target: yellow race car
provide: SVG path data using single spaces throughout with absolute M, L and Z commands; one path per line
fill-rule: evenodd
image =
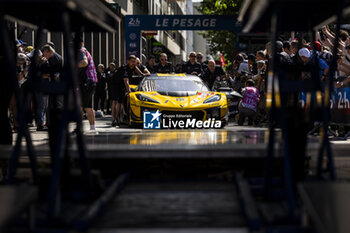
M 227 122 L 228 117 L 227 110 L 227 101 L 225 93 L 216 92 L 210 91 L 202 79 L 194 75 L 180 74 L 160 74 L 158 73 L 144 78 L 137 86 L 131 86 L 132 92 L 127 96 L 120 114 L 119 115 L 119 122 L 128 124 L 132 126 L 142 126 L 149 129 L 172 128 L 222 128 Z

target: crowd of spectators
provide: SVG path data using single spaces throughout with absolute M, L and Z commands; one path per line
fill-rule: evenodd
M 40 77 L 40 81 L 48 83 L 53 82 L 58 82 L 63 71 L 63 64 L 62 57 L 56 52 L 54 43 L 48 42 L 39 49 L 34 49 L 34 46 L 29 46 L 24 42 L 20 40 L 16 40 L 17 55 L 16 66 L 16 73 L 20 90 L 25 98 L 24 106 L 27 110 L 28 114 L 26 120 L 29 126 L 33 126 L 33 118 L 35 123 L 37 131 L 47 131 L 47 128 L 49 116 L 48 106 L 54 106 L 50 103 L 56 102 L 62 104 L 63 100 L 62 97 L 54 98 L 51 96 L 44 95 L 42 91 L 35 91 L 33 84 L 37 82 L 36 77 Z M 12 115 L 13 125 L 13 131 L 18 130 L 18 120 L 17 115 L 18 111 L 17 106 L 15 103 L 15 97 L 13 94 L 10 104 L 10 111 Z
M 239 125 L 243 125 L 247 116 L 249 125 L 258 125 L 268 121 L 268 112 L 266 111 L 267 71 L 273 55 L 270 41 L 264 48 L 248 55 L 243 52 L 237 54 L 231 65 L 223 67 L 221 63 L 210 58 L 204 61 L 202 52 L 190 52 L 186 62 L 174 65 L 168 61 L 167 53 L 163 53 L 156 57 L 151 55 L 144 66 L 138 57 L 131 57 L 126 65 L 118 67 L 115 61 L 107 65 L 99 64 L 95 67 L 92 57 L 81 41 L 77 64 L 79 73 L 79 88 L 82 98 L 82 109 L 89 121 L 91 131 L 95 132 L 95 112 L 100 110 L 103 114 L 112 114 L 112 126 L 118 125 L 117 120 L 123 97 L 130 90 L 128 82 L 119 77 L 126 77 L 136 74 L 144 77 L 154 73 L 185 73 L 200 76 L 212 91 L 215 87 L 215 83 L 219 81 L 226 81 L 227 85 L 235 91 L 240 93 L 243 97 L 239 106 L 239 114 L 235 120 Z M 16 40 L 17 52 L 17 61 L 16 68 L 19 86 L 21 90 L 26 96 L 25 107 L 31 113 L 28 121 L 28 125 L 33 125 L 33 118 L 37 131 L 46 131 L 49 124 L 50 114 L 50 107 L 55 106 L 52 113 L 63 105 L 63 97 L 55 95 L 45 95 L 41 92 L 35 91 L 31 88 L 34 82 L 34 76 L 30 67 L 35 65 L 42 82 L 59 82 L 63 69 L 62 57 L 55 50 L 55 46 L 52 42 L 48 42 L 39 49 L 33 47 L 20 40 Z M 286 68 L 288 75 L 293 74 L 294 79 L 306 80 L 311 78 L 311 67 L 317 63 L 319 70 L 319 77 L 322 83 L 329 76 L 330 64 L 334 56 L 333 51 L 335 35 L 326 25 L 317 34 L 316 38 L 312 39 L 300 36 L 292 36 L 284 40 L 274 42 L 278 64 L 282 69 Z M 337 58 L 338 56 L 335 87 L 340 88 L 350 83 L 350 38 L 346 30 L 341 30 Z M 11 100 L 10 108 L 13 131 L 17 130 L 18 126 L 17 111 L 14 95 Z M 299 102 L 296 104 L 303 104 L 302 93 L 298 93 L 293 100 Z

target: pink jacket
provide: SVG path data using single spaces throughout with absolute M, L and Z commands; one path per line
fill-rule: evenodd
M 253 87 L 246 87 L 245 90 L 242 101 L 242 107 L 248 108 L 254 110 L 252 111 L 256 111 L 257 110 L 257 106 L 259 102 L 260 96 L 259 90 L 257 88 Z

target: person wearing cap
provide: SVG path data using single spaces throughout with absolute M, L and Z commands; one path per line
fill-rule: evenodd
M 325 61 L 317 56 L 320 73 L 320 76 L 321 80 L 324 80 L 327 75 L 329 71 L 329 67 Z M 304 65 L 307 65 L 311 63 L 311 59 L 312 57 L 310 52 L 307 48 L 303 48 L 298 51 L 299 58 L 300 57 L 303 62 Z M 304 79 L 310 77 L 304 75 L 302 78 Z
M 17 52 L 20 53 L 24 53 L 24 49 L 25 51 L 23 44 L 21 43 L 20 42 L 18 39 L 15 40 Z
M 51 73 L 51 77 L 57 80 L 59 79 L 62 73 L 63 69 L 63 60 L 61 55 L 57 53 L 57 52 L 55 49 L 55 44 L 52 42 L 47 42 L 46 45 L 48 45 L 52 48 L 53 52 L 51 56 L 49 57 L 48 61 L 51 67 L 54 67 L 52 68 L 53 72 Z
M 262 50 L 260 50 L 256 52 L 256 57 L 257 61 L 265 61 L 266 56 L 264 51 Z
M 25 50 L 25 54 L 28 54 L 34 50 L 34 47 L 32 46 L 27 46 Z
M 251 79 L 248 79 L 245 83 L 245 88 L 242 89 L 242 93 L 243 97 L 242 100 L 239 105 L 239 114 L 238 125 L 242 126 L 244 123 L 246 118 L 248 118 L 248 125 L 252 125 L 254 120 L 255 120 L 257 113 L 257 109 L 260 98 L 260 94 L 258 89 L 254 86 L 255 82 Z
M 47 103 L 47 99 L 45 95 L 44 95 L 42 91 L 37 91 L 33 90 L 33 85 L 36 79 L 41 81 L 48 76 L 47 73 L 47 59 L 45 56 L 49 56 L 46 54 L 44 57 L 42 51 L 38 49 L 34 49 L 31 53 L 27 54 L 28 59 L 29 58 L 30 62 L 28 62 L 29 70 L 25 84 L 21 87 L 23 90 L 25 98 L 27 111 L 30 112 L 31 110 L 33 98 L 35 98 L 36 105 L 35 114 L 35 122 L 37 127 L 37 131 L 46 131 L 48 130 L 45 124 L 45 119 Z M 40 73 L 40 77 L 36 74 Z M 31 124 L 31 122 L 28 123 Z
M 51 42 L 47 42 L 47 44 L 51 46 L 54 50 L 55 48 L 55 44 L 54 43 L 50 41 Z

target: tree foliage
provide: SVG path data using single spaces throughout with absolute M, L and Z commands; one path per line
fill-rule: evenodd
M 225 58 L 231 61 L 235 60 L 234 59 L 235 51 L 235 35 L 233 31 L 206 31 L 202 33 L 208 40 L 211 51 L 214 53 L 218 51 L 222 52 Z M 242 0 L 203 0 L 198 8 L 199 12 L 200 12 L 204 15 L 238 15 L 240 7 Z

